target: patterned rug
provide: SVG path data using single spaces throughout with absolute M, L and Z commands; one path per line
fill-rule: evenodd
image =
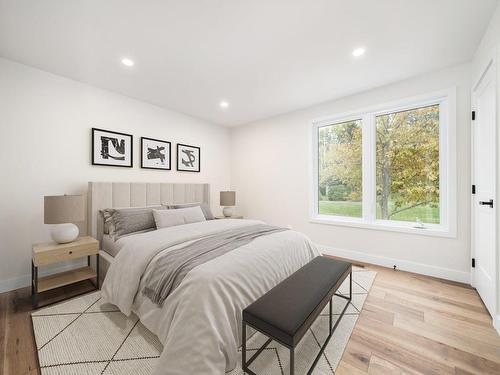
M 42 375 L 94 375 L 127 374 L 148 375 L 152 373 L 163 348 L 157 337 L 144 327 L 135 315 L 127 317 L 114 306 L 102 302 L 98 291 L 62 303 L 44 308 L 32 313 L 33 327 Z M 353 299 L 324 352 L 315 369 L 314 374 L 333 374 L 341 358 L 362 307 L 376 275 L 375 272 L 353 267 Z M 328 306 L 319 317 L 297 347 L 295 353 L 296 374 L 305 374 L 327 336 L 328 326 Z M 288 374 L 289 351 L 273 341 L 249 367 L 258 374 L 279 375 Z M 258 333 L 247 340 L 248 359 L 267 339 Z M 339 314 L 345 305 L 346 300 L 336 297 L 334 301 L 334 313 Z M 348 294 L 349 287 L 348 280 L 339 288 L 339 293 Z M 237 367 L 227 375 L 243 375 L 239 361 Z

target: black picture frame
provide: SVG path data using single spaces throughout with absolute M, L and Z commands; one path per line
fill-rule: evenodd
M 188 172 L 193 172 L 197 173 L 200 172 L 201 168 L 201 149 L 200 147 L 191 145 L 183 144 L 178 143 L 176 148 L 177 160 L 176 166 L 177 171 Z M 197 166 L 198 164 L 198 169 L 192 169 L 184 167 L 182 167 L 182 158 L 179 154 L 182 148 L 189 148 L 197 150 L 198 161 Z
M 118 167 L 133 168 L 133 135 L 114 131 L 98 128 L 91 128 L 92 135 L 91 139 L 92 149 L 91 164 L 97 166 L 107 166 Z M 105 163 L 96 161 L 95 146 L 95 140 L 96 132 L 101 132 L 108 133 L 112 135 L 117 135 L 123 137 L 129 137 L 129 142 L 130 148 L 129 152 L 130 162 L 126 164 L 112 163 Z
M 141 168 L 144 169 L 162 170 L 166 170 L 170 171 L 172 167 L 172 151 L 171 142 L 147 137 L 141 137 Z M 168 144 L 168 168 L 156 167 L 148 166 L 144 166 L 144 141 L 147 140 L 152 141 L 160 143 Z

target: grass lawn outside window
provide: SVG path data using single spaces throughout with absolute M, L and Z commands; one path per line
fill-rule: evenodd
M 360 217 L 362 213 L 362 207 L 361 202 L 347 201 L 331 201 L 323 200 L 319 202 L 319 215 L 356 217 Z M 431 207 L 427 205 L 425 206 L 420 206 L 408 209 L 393 215 L 390 219 L 404 221 L 415 222 L 417 218 L 426 223 L 432 223 L 439 224 L 439 215 L 440 211 L 438 207 Z M 389 205 L 391 211 L 394 211 L 394 204 L 391 201 Z M 380 207 L 377 207 L 377 211 L 379 211 Z

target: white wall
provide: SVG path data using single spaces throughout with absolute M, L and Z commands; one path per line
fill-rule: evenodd
M 490 22 L 476 51 L 473 61 L 473 75 L 474 81 L 478 79 L 478 75 L 481 74 L 489 57 L 498 53 L 498 49 L 500 46 L 500 3 L 496 9 L 490 20 Z
M 231 186 L 237 193 L 239 211 L 248 217 L 261 219 L 279 225 L 288 225 L 309 235 L 315 243 L 339 249 L 327 251 L 343 256 L 388 265 L 396 264 L 400 268 L 467 282 L 470 277 L 470 203 L 470 130 L 470 64 L 465 64 L 356 95 L 236 128 L 231 131 Z M 312 120 L 326 116 L 352 111 L 383 103 L 450 88 L 457 87 L 457 123 L 452 125 L 457 127 L 458 205 L 457 238 L 442 238 L 367 229 L 309 223 L 311 179 L 311 162 L 310 125 Z
M 211 184 L 213 210 L 218 210 L 218 191 L 231 185 L 237 192 L 238 210 L 244 215 L 281 225 L 288 225 L 307 234 L 317 243 L 340 250 L 335 253 L 371 261 L 468 282 L 470 267 L 470 208 L 469 204 L 470 174 L 470 142 L 469 121 L 471 64 L 465 64 L 302 110 L 232 129 L 229 136 L 229 130 L 187 116 L 12 62 L 0 58 L 0 154 L 3 165 L 0 170 L 0 292 L 29 284 L 31 243 L 49 240 L 49 227 L 43 224 L 43 195 L 86 192 L 87 181 L 133 181 L 206 182 Z M 453 239 L 309 223 L 310 159 L 310 121 L 316 118 L 358 109 L 407 97 L 423 94 L 457 86 L 458 237 Z M 139 166 L 139 136 L 171 140 L 173 147 L 178 142 L 199 145 L 202 149 L 202 171 L 198 174 L 141 170 Z M 90 127 L 98 127 L 134 134 L 134 169 L 90 166 Z M 498 9 L 478 51 L 480 57 L 499 41 L 500 14 Z
M 499 72 L 500 48 L 500 3 L 495 12 L 475 54 L 472 65 L 473 69 L 473 78 L 472 82 L 473 87 L 479 80 L 488 63 L 492 58 L 496 58 L 496 65 L 494 68 L 497 72 L 497 150 L 500 143 L 500 76 Z M 500 216 L 500 211 L 497 203 L 497 295 L 497 315 L 494 320 L 494 325 L 500 334 L 500 220 L 498 220 Z M 500 196 L 500 152 L 497 151 L 497 202 Z
M 43 195 L 86 193 L 88 181 L 191 182 L 211 184 L 211 200 L 213 211 L 219 213 L 218 192 L 229 188 L 229 135 L 226 129 L 126 97 L 115 94 L 6 60 L 0 58 L 0 159 L 2 164 L 0 170 L 0 292 L 29 284 L 30 275 L 31 244 L 50 239 L 49 226 L 43 225 Z M 175 172 L 175 164 L 172 171 L 143 170 L 139 168 L 139 142 L 141 136 L 168 140 L 172 142 L 174 160 L 176 142 L 201 146 L 201 173 Z M 134 168 L 91 166 L 91 126 L 128 133 L 134 135 Z

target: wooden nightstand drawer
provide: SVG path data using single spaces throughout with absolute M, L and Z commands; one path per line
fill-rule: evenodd
M 36 267 L 63 261 L 66 261 L 83 257 L 97 254 L 99 249 L 99 242 L 91 237 L 82 237 L 72 243 L 64 244 L 42 244 L 33 246 L 33 262 Z

